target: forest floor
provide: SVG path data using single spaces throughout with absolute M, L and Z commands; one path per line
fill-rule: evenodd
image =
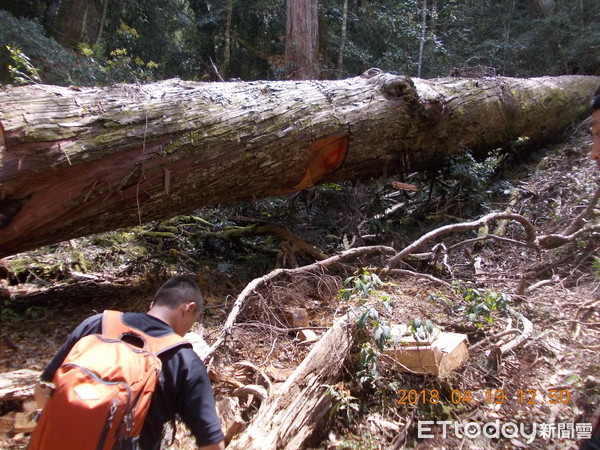
M 285 313 L 295 308 L 308 311 L 309 327 L 319 336 L 351 307 L 366 306 L 378 311 L 378 319 L 361 331 L 360 344 L 347 361 L 339 382 L 330 388 L 336 412 L 325 417 L 325 423 L 307 446 L 311 448 L 517 448 L 576 449 L 600 400 L 600 236 L 592 233 L 554 249 L 539 251 L 514 243 L 522 237 L 518 226 L 510 222 L 506 232 L 512 243 L 493 240 L 473 243 L 448 253 L 447 264 L 434 270 L 426 264 L 414 263 L 412 269 L 449 282 L 463 280 L 451 287 L 426 278 L 381 275 L 381 284 L 371 277 L 386 262 L 380 258 L 363 259 L 354 266 L 271 284 L 268 289 L 256 293 L 237 321 L 232 335 L 217 353 L 212 366 L 218 373 L 239 376 L 239 362 L 250 362 L 268 376 L 275 387 L 281 384 L 307 354 L 313 344 L 302 342 L 296 331 L 286 331 Z M 125 240 L 108 244 L 104 238 L 84 238 L 5 259 L 4 268 L 0 349 L 0 373 L 21 369 L 41 370 L 74 327 L 87 316 L 108 309 L 144 312 L 158 286 L 179 267 L 147 264 L 131 256 L 140 249 Z M 580 132 L 567 142 L 544 149 L 543 154 L 514 170 L 520 178 L 511 180 L 519 195 L 512 198 L 511 210 L 528 218 L 538 235 L 561 233 L 589 202 L 599 184 L 598 171 L 588 159 L 589 139 Z M 445 378 L 401 372 L 394 362 L 380 353 L 372 336 L 383 324 L 408 323 L 418 317 L 446 330 L 467 334 L 471 349 L 468 360 Z M 181 257 L 181 250 L 164 249 L 162 240 L 156 252 L 165 251 L 190 263 L 208 304 L 202 333 L 209 344 L 215 340 L 235 298 L 253 276 L 238 267 L 239 260 L 226 259 L 227 244 L 212 243 L 219 253 Z M 0 405 L 0 448 L 25 448 L 28 436 L 12 432 L 15 405 Z M 509 427 L 498 437 L 485 437 L 477 429 L 490 421 L 501 426 L 511 423 L 524 424 L 528 434 L 536 423 L 538 433 L 533 440 Z M 503 355 L 499 349 L 523 329 L 518 313 L 530 321 L 534 329 L 524 342 Z M 340 297 L 343 281 L 359 267 L 371 267 L 367 273 L 358 271 L 351 280 L 358 289 L 347 291 L 347 300 Z M 217 379 L 213 381 L 217 400 L 227 396 L 233 387 Z M 443 238 L 447 247 L 465 240 L 465 234 Z M 171 448 L 189 448 L 189 441 L 179 436 Z M 361 367 L 361 353 L 377 356 Z M 505 211 L 508 199 L 494 205 L 494 210 Z M 430 422 L 452 421 L 443 437 L 443 424 Z M 454 423 L 470 426 L 456 433 Z M 529 284 L 521 284 L 525 274 Z

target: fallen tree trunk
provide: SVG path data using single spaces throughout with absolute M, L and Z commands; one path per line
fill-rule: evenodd
M 339 378 L 342 365 L 347 358 L 355 338 L 354 330 L 358 314 L 350 312 L 334 323 L 332 327 L 319 341 L 277 393 L 263 404 L 247 429 L 230 443 L 228 448 L 251 449 L 275 448 L 280 449 L 299 449 L 309 439 L 331 407 L 332 398 L 326 395 L 327 385 L 335 382 Z
M 537 144 L 554 138 L 586 112 L 588 101 L 600 78 L 579 76 L 526 79 L 496 78 L 423 80 L 391 75 L 372 68 L 361 77 L 332 81 L 198 83 L 170 80 L 148 85 L 124 85 L 102 88 L 70 88 L 42 85 L 3 89 L 0 93 L 0 257 L 63 240 L 181 214 L 202 206 L 282 194 L 320 183 L 416 171 L 438 166 L 445 156 L 467 149 L 480 154 L 515 142 Z

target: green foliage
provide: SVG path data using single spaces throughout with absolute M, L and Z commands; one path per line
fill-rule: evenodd
M 15 64 L 11 54 L 7 49 L 6 45 L 19 50 L 23 55 L 27 55 L 29 64 L 36 69 L 36 73 L 45 83 L 63 85 L 75 84 L 82 85 L 101 84 L 104 80 L 104 75 L 99 65 L 94 61 L 82 60 L 71 51 L 60 46 L 55 40 L 48 38 L 45 31 L 37 21 L 14 17 L 5 11 L 0 10 L 0 83 L 7 83 L 14 81 L 7 66 Z M 26 74 L 31 77 L 31 73 Z
M 203 2 L 190 2 L 186 0 L 150 0 L 125 2 L 118 8 L 110 9 L 104 34 L 105 38 L 102 42 L 104 60 L 116 63 L 115 75 L 124 79 L 128 67 L 132 69 L 132 81 L 147 81 L 151 75 L 152 79 L 177 77 L 200 80 L 204 71 L 209 67 L 211 59 L 216 61 L 213 44 L 219 38 L 224 26 L 210 28 L 212 36 L 201 32 L 200 22 L 209 11 L 204 9 Z M 218 24 L 224 24 L 223 6 L 219 4 L 210 9 L 211 20 L 218 18 Z M 121 49 L 126 49 L 129 60 L 112 53 Z M 139 61 L 155 64 L 153 68 L 139 66 Z M 145 72 L 140 74 L 140 67 Z
M 67 263 L 63 261 L 45 260 L 41 258 L 31 257 L 11 259 L 8 265 L 9 279 L 19 283 L 21 283 L 29 280 L 36 281 L 41 284 L 51 284 L 49 282 L 64 279 L 68 272 L 69 268 Z
M 356 397 L 352 396 L 350 391 L 345 386 L 343 382 L 341 382 L 334 385 L 326 385 L 327 389 L 324 395 L 332 396 L 333 404 L 329 412 L 330 419 L 338 412 L 344 412 L 344 420 L 349 424 L 353 421 L 353 412 L 359 412 L 359 405 Z
M 347 301 L 354 298 L 358 299 L 360 303 L 364 304 L 368 298 L 378 293 L 378 288 L 382 287 L 383 283 L 379 277 L 375 274 L 364 268 L 362 272 L 356 275 L 348 278 L 344 281 L 344 285 L 352 287 L 340 290 L 340 297 Z M 366 306 L 365 310 L 357 320 L 357 325 L 359 329 L 365 329 L 369 326 L 373 328 L 373 339 L 379 349 L 383 351 L 386 341 L 391 337 L 391 328 L 385 319 L 381 317 L 379 311 L 374 305 Z M 394 306 L 394 302 L 386 295 L 381 295 L 376 304 L 379 307 L 383 307 L 387 312 L 391 312 Z
M 19 85 L 23 85 L 35 83 L 41 83 L 41 79 L 39 75 L 39 69 L 33 66 L 29 57 L 25 55 L 22 51 L 16 48 L 6 45 L 8 51 L 13 62 L 13 65 L 8 65 L 9 73 L 15 84 Z
M 493 324 L 493 312 L 498 311 L 507 311 L 511 300 L 509 295 L 504 293 L 500 293 L 486 289 L 481 289 L 465 283 L 461 281 L 454 281 L 453 286 L 456 293 L 462 296 L 467 303 L 464 313 L 465 317 L 479 327 L 483 327 L 483 321 Z
M 108 56 L 105 56 L 105 48 L 100 45 L 95 45 L 91 46 L 84 43 L 79 44 L 78 49 L 82 56 L 90 60 L 100 62 L 108 80 L 112 82 L 132 82 L 145 83 L 155 81 L 156 77 L 155 73 L 159 66 L 156 62 L 152 61 L 146 62 L 139 57 L 131 55 L 131 49 L 135 48 L 140 36 L 136 29 L 121 22 L 116 34 L 120 37 L 120 42 L 123 46 L 109 51 Z
M 5 322 L 11 322 L 17 320 L 19 320 L 21 316 L 12 308 L 9 306 L 10 302 L 5 300 L 0 308 L 0 321 Z
M 597 30 L 600 5 L 592 0 L 569 0 L 555 3 L 554 10 L 542 12 L 525 2 L 506 0 L 495 2 L 458 2 L 454 0 L 441 0 L 427 5 L 425 25 L 422 21 L 423 2 L 416 0 L 402 1 L 383 0 L 349 3 L 343 74 L 336 67 L 340 44 L 342 16 L 341 1 L 322 0 L 320 4 L 320 60 L 325 77 L 357 75 L 370 67 L 379 67 L 386 71 L 413 75 L 417 73 L 421 40 L 424 35 L 422 73 L 424 77 L 446 76 L 454 68 L 477 65 L 492 67 L 499 75 L 526 76 L 573 73 L 599 74 L 600 54 L 589 51 L 600 46 L 600 37 Z M 187 79 L 204 80 L 213 66 L 222 67 L 225 45 L 223 34 L 227 15 L 226 2 L 215 2 L 180 0 L 136 0 L 113 5 L 109 3 L 102 38 L 98 43 L 102 49 L 101 57 L 96 53 L 95 63 L 103 67 L 111 59 L 111 52 L 125 48 L 131 61 L 116 61 L 122 68 L 115 73 L 123 80 L 126 67 L 133 69 L 132 81 L 149 79 L 147 66 L 141 76 L 134 61 L 155 62 L 157 66 L 151 75 L 157 79 L 177 76 Z M 232 22 L 231 61 L 226 76 L 244 79 L 281 79 L 287 76 L 288 63 L 285 59 L 285 0 L 239 0 L 234 3 Z M 51 65 L 67 58 L 51 51 L 46 55 L 40 54 L 43 65 L 22 41 L 31 41 L 35 35 L 47 40 L 40 25 L 36 23 L 37 30 L 33 35 L 16 31 L 17 42 L 0 41 L 22 49 L 42 71 L 42 78 L 47 82 L 87 84 L 114 81 L 94 70 L 90 73 L 77 58 L 75 64 Z M 40 2 L 10 2 L 4 7 L 20 17 L 37 17 L 40 22 L 47 23 L 46 8 Z M 2 24 L 0 34 L 12 33 L 13 27 Z
M 489 209 L 487 204 L 489 200 L 499 193 L 507 194 L 510 190 L 510 184 L 497 180 L 497 174 L 506 157 L 496 152 L 482 160 L 476 160 L 470 152 L 463 152 L 448 157 L 444 162 L 442 171 L 443 183 L 437 188 L 443 190 L 443 195 L 456 204 L 454 209 L 464 214 L 475 214 Z
M 152 61 L 146 63 L 138 57 L 134 58 L 128 54 L 126 49 L 116 49 L 110 52 L 110 57 L 107 62 L 105 69 L 109 75 L 110 79 L 117 81 L 128 82 L 136 81 L 137 82 L 150 82 L 154 80 L 154 71 L 158 66 Z
M 418 318 L 415 318 L 409 322 L 408 330 L 417 342 L 425 342 L 429 340 L 434 332 L 436 328 L 432 322 L 432 321 L 428 319 L 424 321 Z
M 338 0 L 321 0 L 320 5 L 320 44 L 319 55 L 323 77 L 354 76 L 371 67 L 378 67 L 386 71 L 414 76 L 418 70 L 421 42 L 423 35 L 422 77 L 446 76 L 455 68 L 483 65 L 499 75 L 526 76 L 600 73 L 600 53 L 589 50 L 600 47 L 600 35 L 597 31 L 600 3 L 593 0 L 568 0 L 553 3 L 553 10 L 541 11 L 526 2 L 503 0 L 496 2 L 458 2 L 454 0 L 427 1 L 426 22 L 422 20 L 423 2 L 418 0 L 397 1 L 385 0 L 349 3 L 343 71 L 336 67 L 341 44 L 342 7 Z M 0 14 L 0 44 L 20 48 L 41 71 L 41 78 L 47 83 L 88 85 L 122 81 L 144 81 L 174 77 L 196 80 L 216 80 L 213 65 L 228 72 L 222 76 L 245 79 L 284 79 L 289 73 L 289 62 L 285 58 L 285 0 L 236 0 L 232 17 L 229 67 L 223 68 L 225 44 L 224 33 L 227 17 L 226 2 L 209 2 L 201 0 L 155 0 L 109 3 L 100 41 L 80 49 L 80 55 L 75 55 L 49 38 L 40 24 L 50 25 L 45 3 L 29 1 L 4 3 L 3 8 L 11 11 L 18 19 L 3 10 Z M 3 54 L 1 81 L 9 82 L 6 63 L 9 55 Z M 69 8 L 66 2 L 59 2 L 62 7 Z M 157 67 L 147 67 L 152 61 Z M 77 14 L 74 9 L 65 13 Z
M 50 316 L 51 312 L 46 306 L 33 306 L 27 307 L 24 311 L 11 304 L 11 300 L 7 299 L 0 303 L 0 322 L 16 322 L 24 320 L 38 320 Z
M 357 320 L 357 327 L 361 330 L 367 331 L 371 330 L 372 334 L 372 339 L 375 344 L 375 348 L 369 341 L 362 343 L 359 355 L 359 369 L 357 374 L 360 384 L 370 384 L 375 385 L 379 378 L 378 367 L 378 358 L 379 352 L 384 350 L 387 342 L 390 339 L 392 330 L 387 320 L 383 318 L 375 306 L 372 305 L 365 308 L 365 310 Z M 376 305 L 383 306 L 384 310 L 391 312 L 395 304 L 386 296 L 382 296 L 380 300 Z M 364 291 L 361 287 L 358 291 L 360 296 L 364 294 Z
M 362 385 L 366 384 L 375 385 L 380 376 L 379 377 L 378 362 L 378 357 L 379 353 L 377 349 L 372 346 L 369 342 L 365 342 L 361 346 L 359 354 L 359 369 L 357 373 L 359 383 Z
M 378 288 L 382 286 L 383 284 L 379 277 L 374 273 L 371 272 L 367 269 L 363 269 L 363 272 L 348 278 L 343 282 L 344 286 L 351 286 L 340 290 L 340 297 L 347 301 L 354 297 L 358 297 L 364 301 L 376 292 Z
M 503 171 L 508 159 L 506 155 L 501 155 L 497 152 L 482 160 L 478 160 L 471 154 L 465 151 L 445 159 L 441 168 L 435 172 L 412 174 L 402 181 L 424 187 L 418 192 L 407 194 L 400 194 L 388 183 L 383 183 L 377 187 L 372 187 L 362 208 L 368 218 L 363 226 L 372 234 L 391 234 L 397 239 L 413 241 L 415 234 L 422 235 L 424 222 L 429 227 L 441 226 L 446 223 L 455 223 L 462 219 L 488 212 L 494 203 L 510 194 L 512 187 L 503 177 Z

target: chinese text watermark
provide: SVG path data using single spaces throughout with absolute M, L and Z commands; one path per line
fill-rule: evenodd
M 497 421 L 483 423 L 471 422 L 441 421 L 418 421 L 418 438 L 423 439 L 434 438 L 435 426 L 439 427 L 442 438 L 454 436 L 458 438 L 464 437 L 474 439 L 482 436 L 491 439 L 505 438 L 512 439 L 523 439 L 529 444 L 538 439 L 591 439 L 592 423 L 533 423 L 529 424 L 510 422 L 503 422 Z

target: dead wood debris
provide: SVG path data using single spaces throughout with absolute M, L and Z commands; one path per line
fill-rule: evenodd
M 406 275 L 423 278 L 447 288 L 451 285 L 444 280 L 430 275 L 394 267 L 433 240 L 446 235 L 483 228 L 495 221 L 502 221 L 501 226 L 504 231 L 510 221 L 520 224 L 524 232 L 524 239 L 520 240 L 487 233 L 475 239 L 470 239 L 454 245 L 449 249 L 453 250 L 461 246 L 488 239 L 532 249 L 539 255 L 542 250 L 552 249 L 580 238 L 585 234 L 595 233 L 600 227 L 587 220 L 595 217 L 595 210 L 600 194 L 600 187 L 587 207 L 560 233 L 538 235 L 532 223 L 522 215 L 510 212 L 490 213 L 475 221 L 441 227 L 428 233 L 398 253 L 389 247 L 376 246 L 355 248 L 309 265 L 292 269 L 277 269 L 249 283 L 235 301 L 227 319 L 221 335 L 210 348 L 209 356 L 219 349 L 231 334 L 238 315 L 250 297 L 263 287 L 284 276 L 295 276 L 305 273 L 315 273 L 325 274 L 326 269 L 338 263 L 368 254 L 395 255 L 388 259 L 381 273 L 389 275 Z M 483 353 L 490 367 L 499 367 L 501 358 L 506 357 L 529 341 L 532 336 L 534 328 L 533 322 L 520 312 L 509 308 L 509 313 L 518 326 L 513 325 L 510 321 L 505 330 L 484 338 L 471 347 L 473 351 Z M 238 392 L 250 393 L 270 405 L 266 414 L 266 407 L 261 407 L 258 414 L 250 423 L 249 428 L 234 440 L 236 448 L 251 448 L 258 435 L 272 434 L 278 438 L 269 442 L 274 446 L 289 448 L 302 442 L 297 436 L 289 435 L 287 440 L 276 433 L 273 418 L 285 416 L 286 407 L 280 404 L 261 389 L 257 393 L 247 386 L 243 388 L 238 388 Z M 319 404 L 315 403 L 310 405 L 294 406 L 296 414 L 311 408 L 323 408 Z M 421 259 L 435 259 L 438 255 L 434 251 L 421 255 Z M 551 283 L 547 280 L 531 286 L 528 292 Z M 579 325 L 595 326 L 599 324 L 587 322 L 575 321 Z M 306 364 L 315 364 L 311 361 L 312 352 L 304 360 Z M 275 327 L 271 326 L 271 330 L 284 331 L 286 327 Z M 443 253 L 449 252 L 445 247 L 441 247 Z M 395 445 L 405 439 L 402 433 L 403 439 L 395 441 Z M 303 432 L 304 439 L 309 435 Z
M 323 260 L 304 266 L 294 269 L 277 269 L 262 277 L 256 278 L 246 286 L 236 299 L 224 324 L 222 333 L 211 347 L 207 355 L 207 360 L 224 343 L 226 339 L 232 332 L 234 324 L 248 297 L 262 286 L 284 275 L 296 275 L 304 273 L 322 272 L 326 268 L 344 260 L 370 254 L 389 253 L 394 252 L 393 248 L 385 246 L 370 246 L 351 249 Z
M 314 297 L 334 299 L 340 286 L 330 271 L 344 262 L 363 266 L 365 256 L 379 257 L 381 270 L 375 269 L 397 283 L 406 275 L 418 279 L 416 286 L 424 282 L 449 292 L 453 286 L 446 280 L 454 278 L 447 256 L 458 250 L 487 241 L 493 241 L 506 247 L 505 260 L 522 250 L 528 254 L 520 259 L 530 266 L 522 274 L 509 269 L 502 273 L 502 260 L 488 261 L 464 249 L 466 264 L 475 275 L 475 282 L 482 285 L 494 280 L 516 284 L 521 304 L 483 333 L 474 327 L 466 331 L 473 340 L 470 350 L 476 362 L 461 372 L 462 386 L 481 386 L 503 376 L 508 369 L 523 371 L 542 364 L 554 365 L 557 357 L 562 357 L 565 344 L 555 337 L 560 329 L 567 328 L 574 341 L 579 339 L 578 352 L 597 356 L 598 317 L 600 301 L 596 298 L 585 300 L 574 295 L 571 302 L 559 302 L 548 295 L 548 288 L 566 291 L 565 284 L 575 269 L 569 274 L 547 273 L 574 256 L 570 253 L 547 262 L 543 260 L 544 250 L 552 250 L 590 236 L 597 239 L 599 227 L 596 220 L 600 191 L 599 187 L 586 205 L 561 232 L 542 232 L 535 221 L 512 211 L 488 214 L 477 220 L 438 228 L 428 233 L 399 252 L 389 246 L 354 247 L 331 257 L 311 255 L 318 262 L 290 269 L 277 269 L 250 282 L 234 301 L 222 330 L 212 345 L 202 355 L 209 365 L 209 373 L 219 400 L 219 412 L 228 441 L 242 449 L 263 446 L 262 436 L 276 436 L 271 442 L 274 447 L 293 448 L 302 444 L 314 430 L 314 426 L 328 409 L 327 399 L 323 400 L 323 384 L 335 383 L 342 372 L 313 374 L 323 366 L 329 367 L 333 354 L 336 364 L 353 359 L 349 349 L 355 336 L 351 331 L 354 323 L 345 315 L 330 328 L 331 323 L 311 321 L 307 326 L 294 326 L 284 317 L 290 307 L 324 311 L 329 305 L 314 300 L 307 294 L 301 297 L 299 291 L 315 290 Z M 388 440 L 395 449 L 408 440 L 417 411 L 416 406 L 401 418 L 398 412 L 393 425 L 397 438 Z M 477 238 L 438 244 L 428 252 L 421 249 L 441 238 L 473 230 L 483 231 Z M 310 328 L 322 335 L 319 341 L 304 348 L 298 345 L 298 332 Z M 334 347 L 325 338 L 335 327 L 337 335 L 343 330 L 348 341 Z M 537 307 L 542 305 L 553 314 L 552 321 L 539 317 Z M 436 269 L 433 275 L 409 266 L 413 264 L 427 264 Z M 411 287 L 402 302 L 422 295 L 418 287 Z M 182 449 L 188 444 L 180 428 L 173 432 Z M 398 362 L 382 354 L 382 366 L 394 367 Z M 6 333 L 4 341 L 10 349 L 20 345 Z M 289 428 L 289 416 L 298 420 L 297 427 L 281 434 L 281 430 Z M 407 315 L 402 317 L 405 321 L 418 314 L 409 302 Z M 326 315 L 335 317 L 346 312 L 347 304 Z M 589 405 L 581 403 L 581 418 L 590 416 Z M 578 266 L 593 254 L 592 249 L 581 256 Z M 489 233 L 488 227 L 498 221 L 500 230 Z M 372 420 L 383 426 L 387 419 L 380 417 Z M 520 226 L 507 238 L 513 222 Z M 541 329 L 535 325 L 543 319 L 545 326 Z M 531 251 L 538 258 L 532 265 Z M 14 392 L 28 388 L 25 383 Z M 594 384 L 587 392 L 595 392 Z M 541 344 L 543 339 L 553 345 Z

